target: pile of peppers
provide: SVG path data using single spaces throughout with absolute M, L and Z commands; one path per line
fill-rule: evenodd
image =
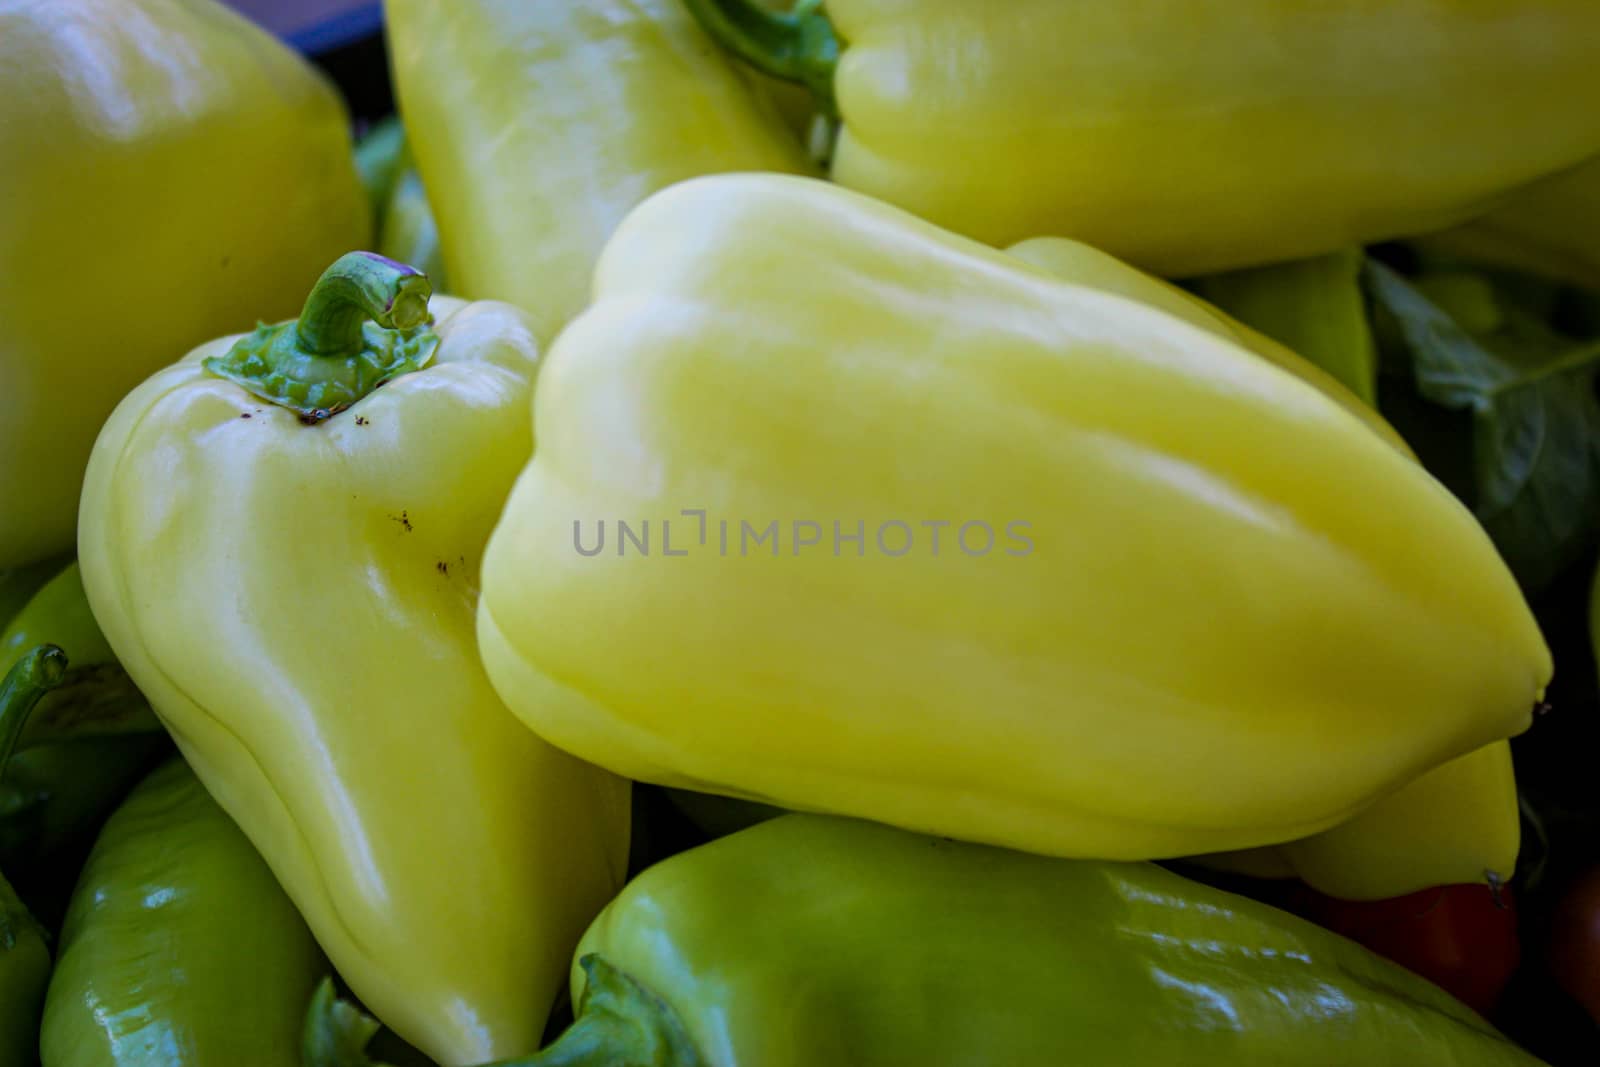
M 1554 480 L 1541 461 L 1600 425 L 1588 369 L 1600 345 L 1600 7 L 1591 0 L 1231 0 L 1010 0 L 384 0 L 385 40 L 398 112 L 358 137 L 340 89 L 312 62 L 217 0 L 0 0 L 0 695 L 0 1067 L 1039 1067 L 1137 1064 L 1476 1067 L 1595 1062 L 1600 1003 L 1560 989 L 1600 988 L 1600 908 L 1587 958 L 1553 900 L 1549 862 L 1600 862 L 1600 818 L 1564 847 L 1527 789 L 1531 728 L 1553 709 L 1600 710 L 1587 614 L 1600 611 L 1600 435 Z M 1522 348 L 1472 393 L 1478 346 L 1588 330 L 1586 346 L 1542 364 Z M 1472 427 L 1422 420 L 1395 352 L 1412 352 L 1422 396 Z M 1569 1022 L 1541 1041 L 1528 1002 L 1554 996 Z

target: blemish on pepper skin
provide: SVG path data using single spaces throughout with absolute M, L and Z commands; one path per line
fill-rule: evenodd
M 230 265 L 231 261 L 231 256 L 226 255 L 221 258 L 220 267 L 224 269 Z
M 409 519 L 407 511 L 403 510 L 398 516 L 391 515 L 390 518 L 400 524 L 407 533 L 412 532 L 413 527 Z
M 355 416 L 355 424 L 358 426 L 365 426 L 369 424 L 367 419 L 363 416 Z
M 445 561 L 441 560 L 436 562 L 436 568 L 440 574 L 448 576 L 449 570 L 449 564 Z
M 243 412 L 239 414 L 241 419 L 251 419 L 252 417 L 251 413 Z

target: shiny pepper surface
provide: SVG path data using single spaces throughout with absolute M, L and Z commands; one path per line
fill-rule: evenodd
M 327 966 L 309 930 L 254 848 L 181 760 L 173 759 L 144 780 L 105 824 L 72 897 L 47 998 L 40 1045 L 44 1067 L 205 1067 L 248 1064 L 252 1067 L 297 1067 L 300 1023 L 306 1001 Z
M 709 173 L 750 170 L 805 171 L 809 165 L 799 144 L 773 108 L 750 89 L 677 0 L 449 0 L 388 0 L 385 6 L 396 90 L 407 133 L 434 211 L 451 291 L 469 297 L 511 301 L 532 314 L 545 341 L 585 304 L 594 261 L 617 223 L 648 194 L 682 179 Z
M 437 299 L 429 326 L 426 283 L 411 269 L 366 253 L 348 254 L 324 274 L 299 321 L 206 345 L 150 379 L 121 404 L 100 437 L 86 483 L 79 553 L 90 601 L 115 652 L 166 723 L 201 780 L 259 848 L 350 987 L 397 1033 L 447 1067 L 519 1054 L 536 1047 L 574 941 L 621 881 L 627 848 L 627 785 L 544 744 L 506 711 L 482 671 L 472 629 L 481 552 L 510 485 L 531 448 L 531 394 L 538 351 L 525 314 L 505 304 Z
M 1316 255 L 1350 245 L 1437 229 L 1488 210 L 1497 194 L 1600 152 L 1600 114 L 1588 103 L 1600 95 L 1600 6 L 1587 0 L 1355 0 L 1310 5 L 1286 0 L 1006 0 L 828 0 L 824 17 L 811 4 L 787 18 L 766 14 L 751 0 L 685 0 L 729 46 L 775 73 L 808 82 L 842 120 L 832 165 L 833 179 L 985 242 L 1001 245 L 1042 233 L 1076 238 L 1169 277 Z
M 489 544 L 479 614 L 480 645 L 496 689 L 543 738 L 626 776 L 1062 855 L 1147 859 L 1280 841 L 1328 828 L 1424 770 L 1525 728 L 1552 671 L 1548 651 L 1516 584 L 1469 513 L 1416 463 L 1320 390 L 1208 330 L 1122 297 L 1066 283 L 853 192 L 805 178 L 748 175 L 696 179 L 647 200 L 618 230 L 597 268 L 594 304 L 558 338 L 536 395 L 538 445 Z
M 331 259 L 366 240 L 368 221 L 351 155 L 345 113 L 333 88 L 308 63 L 248 20 L 211 0 L 0 0 L 0 316 L 0 495 L 28 503 L 0 514 L 0 569 L 71 550 L 84 468 L 98 429 L 124 394 L 179 352 L 222 333 L 293 313 L 307 288 Z
M 1399 896 L 1436 885 L 1459 883 L 1501 883 L 1511 879 L 1520 845 L 1520 817 L 1509 743 L 1500 741 L 1433 769 L 1377 801 L 1352 819 L 1321 833 L 1270 849 L 1203 858 L 1206 863 L 1242 872 L 1299 877 L 1322 892 L 1339 898 L 1367 900 Z M 1361 419 L 1377 434 L 1408 456 L 1412 452 L 1390 425 L 1339 381 L 1310 362 L 1190 293 L 1143 273 L 1088 245 L 1062 238 L 1036 238 L 1011 247 L 1008 252 L 1062 280 L 1135 299 L 1235 342 L 1308 382 Z
M 1047 1065 L 1187 1067 L 1531 1067 L 1537 1062 L 1440 989 L 1336 935 L 1260 903 L 1199 885 L 1153 865 L 1057 860 L 910 834 L 863 822 L 799 815 L 780 818 L 665 861 L 638 877 L 595 921 L 579 946 L 572 980 L 577 1024 L 528 1067 L 803 1067 L 844 1063 L 859 1067 L 1043 1067 Z

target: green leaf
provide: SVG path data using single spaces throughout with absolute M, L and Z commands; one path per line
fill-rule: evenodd
M 1356 246 L 1325 256 L 1191 279 L 1186 285 L 1195 293 L 1251 327 L 1281 343 L 1334 376 L 1370 406 L 1376 406 L 1376 353 L 1360 282 L 1364 252 Z
M 1491 331 L 1474 335 L 1412 281 L 1371 260 L 1364 273 L 1369 293 L 1410 367 L 1417 392 L 1432 405 L 1470 413 L 1472 420 L 1472 487 L 1466 498 L 1525 589 L 1535 592 L 1590 545 L 1600 531 L 1600 406 L 1593 392 L 1600 342 L 1577 343 L 1547 326 L 1540 317 L 1511 299 L 1492 309 L 1484 307 L 1482 289 L 1434 280 L 1421 283 L 1443 301 L 1472 300 L 1458 309 L 1464 318 Z

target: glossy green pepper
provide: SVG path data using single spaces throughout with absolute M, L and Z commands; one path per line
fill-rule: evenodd
M 50 955 L 44 933 L 0 871 L 0 1067 L 30 1067 L 37 1062 L 37 1039 L 39 1016 L 50 971 Z M 59 648 L 46 647 L 26 653 L 6 673 L 0 684 L 0 783 L 4 782 L 4 771 L 19 725 L 42 696 L 61 681 L 66 669 L 66 658 Z
M 145 779 L 106 823 L 83 871 L 63 926 L 57 964 L 49 985 L 40 1045 L 44 1067 L 207 1067 L 295 1065 L 303 1007 L 327 966 L 307 927 L 260 856 L 182 761 L 175 758 Z
M 1350 1067 L 1526 1067 L 1537 1062 L 1443 990 L 1334 934 L 1263 904 L 1189 881 L 1156 865 L 1054 860 L 829 817 L 790 814 L 667 860 L 639 876 L 593 923 L 579 947 L 571 981 L 577 1022 L 546 1051 L 513 1063 L 525 1067 L 910 1067 L 1132 1067 L 1136 1065 Z

